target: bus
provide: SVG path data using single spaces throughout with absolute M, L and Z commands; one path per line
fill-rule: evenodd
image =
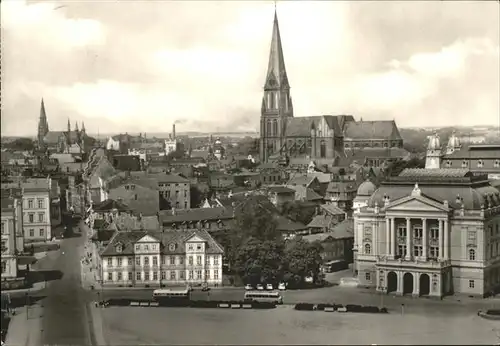
M 280 293 L 280 292 L 258 291 L 248 291 L 250 292 L 245 292 L 244 299 L 247 301 L 268 302 L 273 302 L 277 304 L 283 304 L 283 299 Z
M 157 301 L 166 300 L 190 300 L 190 289 L 179 290 L 163 289 L 157 289 L 153 291 L 153 300 Z

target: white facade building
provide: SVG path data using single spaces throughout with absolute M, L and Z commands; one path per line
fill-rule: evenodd
M 25 242 L 46 241 L 52 239 L 50 208 L 50 201 L 51 179 L 49 178 L 43 178 L 29 179 L 22 184 L 23 212 L 23 218 L 24 238 Z
M 358 209 L 354 215 L 355 229 L 355 242 L 354 246 L 355 270 L 359 283 L 363 286 L 373 286 L 382 292 L 420 296 L 441 296 L 453 293 L 484 296 L 500 290 L 500 192 L 489 183 L 487 175 L 477 176 L 465 169 L 406 169 L 397 177 L 391 177 L 376 190 L 367 202 L 367 206 Z
M 103 286 L 140 286 L 159 287 L 206 283 L 210 285 L 220 285 L 222 281 L 222 262 L 223 248 L 204 230 L 173 230 L 164 232 L 148 231 L 117 232 L 101 254 Z

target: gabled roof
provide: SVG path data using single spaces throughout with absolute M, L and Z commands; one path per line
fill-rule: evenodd
M 324 204 L 320 205 L 320 208 L 325 211 L 325 213 L 332 215 L 344 215 L 345 213 L 346 212 L 333 204 L 329 203 L 328 204 Z
M 233 219 L 233 212 L 232 208 L 218 207 L 214 208 L 197 208 L 185 210 L 175 210 L 175 215 L 170 211 L 164 210 L 159 212 L 160 224 L 173 223 L 180 224 L 184 222 L 212 221 L 218 220 Z
M 296 175 L 289 180 L 286 185 L 293 186 L 300 186 L 309 187 L 315 180 L 318 181 L 318 178 L 314 176 L 302 175 Z
M 319 233 L 307 235 L 302 236 L 302 239 L 308 242 L 312 243 L 316 241 L 323 242 L 331 240 L 335 240 L 334 239 L 331 232 L 325 232 L 323 233 Z
M 348 122 L 345 127 L 344 136 L 347 139 L 363 140 L 367 139 L 400 140 L 402 139 L 398 129 L 394 120 L 389 121 L 370 121 Z
M 130 211 L 130 210 L 129 206 L 122 202 L 111 199 L 108 199 L 100 203 L 93 205 L 93 210 L 96 212 L 106 212 L 111 211 L 114 209 L 118 210 L 118 212 L 121 212 Z
M 101 254 L 103 256 L 111 256 L 120 255 L 125 256 L 134 254 L 134 246 L 139 240 L 146 236 L 150 236 L 160 241 L 160 253 L 167 255 L 183 254 L 186 252 L 185 243 L 194 236 L 196 236 L 202 239 L 206 242 L 205 251 L 209 254 L 222 254 L 224 250 L 221 245 L 214 240 L 207 231 L 199 229 L 189 229 L 185 230 L 173 230 L 164 232 L 158 231 L 142 231 L 116 232 L 106 247 Z M 117 252 L 117 245 L 122 245 L 122 252 Z M 176 246 L 173 247 L 169 246 L 172 244 Z
M 276 215 L 277 226 L 277 230 L 280 231 L 291 232 L 296 231 L 300 231 L 306 229 L 306 226 L 302 223 L 291 220 L 288 218 L 280 215 Z
M 336 221 L 336 220 L 332 215 L 328 215 L 326 214 L 324 215 L 316 215 L 307 226 L 307 228 L 330 228 Z
M 30 178 L 23 182 L 22 185 L 23 190 L 36 191 L 49 191 L 49 180 L 45 178 Z
M 308 201 L 312 201 L 323 200 L 323 197 L 317 193 L 312 189 L 310 188 L 306 188 L 306 193 L 305 200 Z
M 343 194 L 348 192 L 357 191 L 357 186 L 355 181 L 351 180 L 346 180 L 348 181 L 340 181 L 330 182 L 327 189 L 327 192 L 331 192 Z
M 281 194 L 288 194 L 295 193 L 295 190 L 284 186 L 276 185 L 278 186 L 271 186 L 267 187 L 268 191 L 272 193 Z

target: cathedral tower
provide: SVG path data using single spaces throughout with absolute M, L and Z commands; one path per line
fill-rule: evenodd
M 426 169 L 439 169 L 441 165 L 442 152 L 440 140 L 439 136 L 436 132 L 435 134 L 429 137 L 429 142 L 427 150 L 425 166 Z
M 39 119 L 38 126 L 38 132 L 37 136 L 38 142 L 39 147 L 41 148 L 45 145 L 43 140 L 45 136 L 49 131 L 48 123 L 43 98 L 42 98 L 41 102 L 41 106 Z
M 268 67 L 264 87 L 264 93 L 262 101 L 260 128 L 260 157 L 262 162 L 267 162 L 272 154 L 281 154 L 285 149 L 285 145 L 287 118 L 293 117 L 293 108 L 290 93 L 290 87 L 286 72 L 277 14 L 275 10 Z

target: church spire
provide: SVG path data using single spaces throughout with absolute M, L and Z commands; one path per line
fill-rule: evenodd
M 41 100 L 41 104 L 39 120 L 38 125 L 38 143 L 41 148 L 43 145 L 43 139 L 45 136 L 49 131 L 48 123 L 43 98 Z
M 278 20 L 276 6 L 275 2 L 275 9 L 273 26 L 270 50 L 268 66 L 266 77 L 265 88 L 282 87 L 288 87 L 288 80 L 285 65 L 281 39 Z

